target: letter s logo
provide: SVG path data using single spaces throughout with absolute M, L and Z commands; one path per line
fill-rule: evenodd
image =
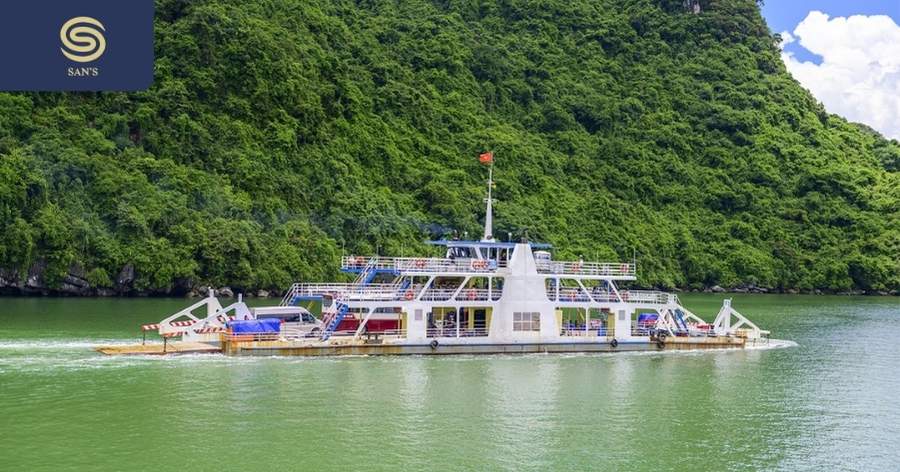
M 102 23 L 93 18 L 81 16 L 70 19 L 63 25 L 60 31 L 60 37 L 62 44 L 61 52 L 69 59 L 73 61 L 83 63 L 95 61 L 106 51 L 106 41 L 104 35 L 105 29 Z

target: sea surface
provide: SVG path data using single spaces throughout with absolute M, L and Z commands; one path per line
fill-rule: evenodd
M 737 295 L 733 305 L 778 339 L 792 341 L 767 350 L 675 353 L 428 357 L 274 358 L 228 358 L 217 355 L 170 357 L 105 357 L 92 351 L 94 345 L 131 343 L 139 339 L 138 324 L 156 321 L 188 304 L 182 299 L 90 299 L 0 298 L 0 471 L 316 470 L 541 470 L 716 471 L 771 470 L 794 471 L 900 471 L 900 298 L 763 295 Z M 682 295 L 684 305 L 703 317 L 713 318 L 724 295 Z

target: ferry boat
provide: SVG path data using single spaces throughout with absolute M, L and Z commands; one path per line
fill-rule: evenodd
M 769 334 L 733 308 L 727 298 L 713 320 L 708 323 L 683 306 L 675 293 L 621 288 L 621 284 L 636 280 L 636 262 L 556 261 L 551 255 L 551 246 L 522 239 L 517 242 L 497 242 L 492 233 L 492 170 L 489 178 L 483 238 L 479 240 L 438 240 L 428 242 L 442 249 L 443 257 L 342 256 L 341 270 L 356 276 L 351 283 L 294 283 L 278 306 L 250 308 L 241 298 L 224 308 L 212 292 L 204 299 L 158 322 L 142 326 L 143 333 L 154 331 L 164 338 L 161 345 L 97 348 L 106 354 L 194 352 L 220 352 L 230 355 L 292 355 L 471 354 L 638 351 L 672 349 L 744 348 L 768 344 Z M 203 316 L 193 312 L 206 307 Z

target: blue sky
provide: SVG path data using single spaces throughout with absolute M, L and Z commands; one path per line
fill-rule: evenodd
M 889 15 L 900 25 L 900 0 L 766 0 L 762 12 L 771 30 L 776 33 L 786 31 L 793 32 L 795 27 L 808 15 L 810 11 L 817 10 L 827 14 L 832 17 L 858 15 Z M 822 59 L 806 51 L 800 44 L 794 43 L 787 46 L 785 50 L 793 53 L 798 60 L 820 63 Z
M 831 112 L 856 122 L 865 123 L 890 138 L 900 139 L 900 36 L 900 0 L 766 0 L 762 12 L 773 33 L 787 32 L 781 56 L 789 73 Z

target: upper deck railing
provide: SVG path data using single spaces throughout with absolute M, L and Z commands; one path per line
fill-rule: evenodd
M 306 284 L 294 283 L 282 301 L 282 305 L 288 305 L 296 296 L 307 297 L 327 295 L 343 301 L 412 301 L 418 299 L 424 301 L 498 301 L 503 293 L 502 288 L 483 289 L 479 288 L 430 288 L 423 290 L 423 286 L 418 284 L 410 287 L 405 287 L 399 284 Z
M 342 270 L 367 270 L 365 269 L 389 270 L 406 273 L 443 273 L 447 272 L 456 273 L 489 273 L 507 265 L 504 261 L 499 261 L 479 259 L 461 258 L 452 259 L 448 258 L 385 257 L 377 256 L 372 257 L 356 256 L 342 256 Z
M 507 262 L 503 261 L 469 258 L 436 258 L 343 256 L 342 261 L 342 269 L 354 271 L 374 270 L 388 270 L 400 273 L 490 273 L 507 266 Z M 632 263 L 572 261 L 556 261 L 536 260 L 537 271 L 542 274 L 565 275 L 589 277 L 636 278 L 636 265 Z
M 369 284 L 363 285 L 347 283 L 340 283 L 318 284 L 312 283 L 308 284 L 294 283 L 283 298 L 281 305 L 288 305 L 296 296 L 307 297 L 327 295 L 337 298 L 347 300 L 391 301 L 396 299 L 401 292 L 398 284 Z
M 625 277 L 632 278 L 636 277 L 636 264 L 630 263 L 600 262 L 572 261 L 546 261 L 536 260 L 537 271 L 542 274 L 573 275 L 578 276 L 601 277 Z

